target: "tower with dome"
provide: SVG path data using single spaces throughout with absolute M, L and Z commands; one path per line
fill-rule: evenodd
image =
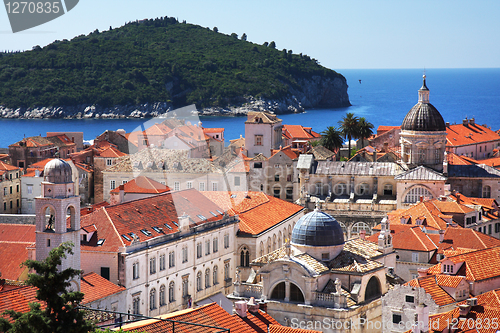
M 411 168 L 418 166 L 425 166 L 439 172 L 443 171 L 443 164 L 446 142 L 446 125 L 440 113 L 429 101 L 429 90 L 426 84 L 426 77 L 424 74 L 422 87 L 418 91 L 418 103 L 414 105 L 405 117 L 402 123 L 400 135 L 401 153 L 402 162 Z
M 74 246 L 72 255 L 67 254 L 66 258 L 62 258 L 61 270 L 71 267 L 75 269 L 80 269 L 80 199 L 78 195 L 75 195 L 74 183 L 72 180 L 72 170 L 70 165 L 66 161 L 59 159 L 54 159 L 45 165 L 44 172 L 44 180 L 42 183 L 42 193 L 40 197 L 35 198 L 36 220 L 36 261 L 44 260 L 52 249 L 65 242 L 71 242 Z M 80 290 L 80 280 L 71 281 L 73 290 Z

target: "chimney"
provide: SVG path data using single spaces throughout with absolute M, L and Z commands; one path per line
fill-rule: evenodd
M 475 118 L 471 118 L 469 121 L 470 126 L 471 125 L 475 125 Z
M 388 144 L 389 146 L 388 142 L 384 142 L 383 147 L 383 152 L 387 153 L 388 151 Z
M 124 202 L 124 185 L 120 185 L 119 188 L 119 199 L 118 203 L 120 203 Z
M 450 125 L 449 121 L 448 123 L 447 121 L 445 125 L 447 126 L 445 127 L 447 127 L 451 126 Z
M 463 126 L 468 126 L 468 119 L 463 119 Z
M 439 230 L 439 243 L 443 243 L 444 239 L 445 230 Z
M 373 162 L 376 162 L 377 160 L 377 151 L 378 150 L 374 149 L 373 154 Z
M 471 308 L 471 304 L 470 306 L 467 302 L 467 304 L 460 304 L 458 305 L 459 311 L 459 317 L 466 317 L 468 314 Z
M 365 231 L 364 229 L 360 231 L 360 238 L 364 240 L 366 239 L 366 229 Z
M 126 132 L 124 129 L 118 129 L 116 132 L 121 135 L 124 136 L 125 136 Z
M 418 275 L 418 277 L 424 277 L 428 275 L 428 273 L 429 269 L 427 268 L 422 267 L 417 269 Z
M 416 308 L 417 322 L 415 325 L 413 332 L 429 332 L 429 307 L 423 303 L 420 303 Z
M 247 316 L 247 303 L 244 301 L 238 301 L 236 302 L 235 303 L 235 310 L 237 315 L 242 318 L 246 318 Z
M 422 196 L 420 196 L 419 201 L 422 203 L 424 201 L 424 197 Z
M 252 313 L 253 314 L 258 313 L 259 308 L 259 304 L 255 303 L 255 299 L 252 296 L 247 304 L 248 311 Z
M 265 301 L 261 301 L 259 304 L 259 309 L 266 313 L 267 313 L 267 303 Z
M 188 231 L 189 229 L 189 219 L 190 221 L 189 215 L 187 215 L 184 211 L 183 215 L 178 217 L 179 230 L 182 231 Z
M 456 197 L 457 198 L 456 201 L 459 205 L 461 202 L 460 195 L 461 194 L 457 192 Z

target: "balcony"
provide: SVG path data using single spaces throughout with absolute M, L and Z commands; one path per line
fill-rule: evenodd
M 224 287 L 231 287 L 232 285 L 232 278 L 228 278 L 224 280 Z

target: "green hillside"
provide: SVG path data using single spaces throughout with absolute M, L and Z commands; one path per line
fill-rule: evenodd
M 343 77 L 336 72 L 318 65 L 317 61 L 305 55 L 293 54 L 291 50 L 277 50 L 272 45 L 258 45 L 239 38 L 236 34 L 226 35 L 195 25 L 177 22 L 175 18 L 165 18 L 128 23 L 122 27 L 102 32 L 97 31 L 76 37 L 71 40 L 56 41 L 45 47 L 34 46 L 32 51 L 16 53 L 0 53 L 0 104 L 9 108 L 43 106 L 67 106 L 83 104 L 97 104 L 103 106 L 138 104 L 148 102 L 169 101 L 178 106 L 195 103 L 198 107 L 221 106 L 241 102 L 241 97 L 246 95 L 274 99 L 286 96 L 291 88 L 300 89 L 297 82 L 301 78 L 309 78 L 315 75 L 332 78 Z

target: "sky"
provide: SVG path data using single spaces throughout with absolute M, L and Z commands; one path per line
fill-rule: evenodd
M 275 40 L 277 48 L 305 54 L 317 59 L 323 66 L 333 69 L 400 68 L 500 68 L 500 0 L 467 1 L 431 0 L 307 0 L 265 0 L 203 0 L 80 0 L 76 7 L 64 15 L 49 22 L 22 32 L 12 33 L 5 8 L 0 10 L 0 51 L 28 50 L 37 45 L 44 46 L 55 40 L 69 39 L 82 34 L 87 34 L 97 29 L 101 31 L 121 26 L 129 21 L 166 16 L 172 17 L 205 27 L 218 27 L 219 32 L 227 34 L 236 33 L 240 36 L 246 32 L 249 41 L 259 44 Z M 35 0 L 16 0 L 21 1 L 39 1 Z

